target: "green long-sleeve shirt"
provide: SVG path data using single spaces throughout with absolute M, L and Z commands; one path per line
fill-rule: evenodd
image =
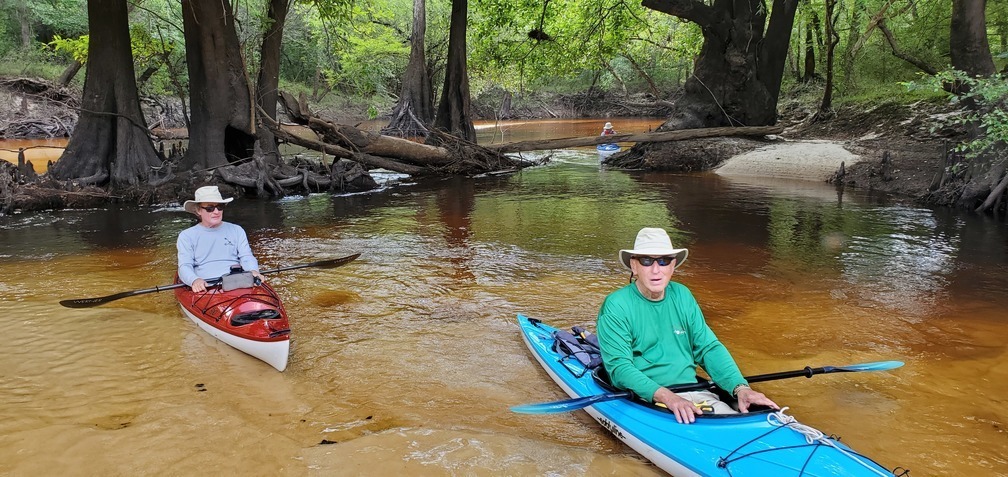
M 597 318 L 597 333 L 605 366 L 615 387 L 632 391 L 643 398 L 651 400 L 658 387 L 676 384 L 694 383 L 696 379 L 696 366 L 702 367 L 719 387 L 729 391 L 746 382 L 732 357 L 706 323 L 698 304 L 687 287 L 679 283 L 669 282 L 662 300 L 653 302 L 644 297 L 633 283 L 613 292 L 604 301 Z

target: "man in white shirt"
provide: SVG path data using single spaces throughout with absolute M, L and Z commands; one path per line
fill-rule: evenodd
M 199 223 L 181 232 L 177 240 L 178 260 L 178 275 L 180 280 L 190 286 L 194 292 L 204 292 L 207 286 L 206 279 L 217 278 L 230 273 L 233 266 L 240 266 L 245 272 L 251 272 L 254 277 L 262 281 L 258 263 L 252 252 L 244 229 L 240 226 L 223 220 L 223 211 L 226 204 L 231 202 L 233 198 L 223 199 L 217 186 L 205 186 L 197 189 L 193 200 L 187 200 L 182 207 L 187 211 L 196 214 L 200 219 Z

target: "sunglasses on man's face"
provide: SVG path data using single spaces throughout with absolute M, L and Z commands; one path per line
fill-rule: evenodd
M 213 212 L 214 210 L 218 210 L 223 211 L 226 205 L 222 204 L 212 204 L 214 205 L 205 206 L 201 206 L 199 207 L 207 212 Z
M 675 259 L 675 257 L 671 256 L 654 257 L 648 256 L 636 256 L 635 259 L 643 266 L 648 267 L 656 262 L 662 267 L 670 265 Z

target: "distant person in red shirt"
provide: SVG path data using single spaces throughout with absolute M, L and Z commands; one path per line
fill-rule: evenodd
M 601 134 L 603 136 L 611 135 L 615 135 L 616 133 L 611 122 L 607 122 L 604 124 L 604 128 Z

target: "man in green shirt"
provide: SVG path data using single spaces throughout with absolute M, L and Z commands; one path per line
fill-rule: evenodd
M 716 384 L 737 398 L 739 410 L 747 412 L 750 405 L 758 404 L 780 409 L 777 405 L 763 394 L 750 388 L 728 351 L 707 325 L 697 302 L 686 286 L 670 281 L 676 267 L 685 261 L 689 250 L 673 248 L 666 230 L 658 228 L 642 228 L 638 234 L 633 249 L 619 251 L 620 260 L 637 280 L 607 296 L 599 312 L 597 323 L 597 333 L 605 366 L 615 387 L 629 390 L 641 397 L 666 406 L 680 423 L 692 423 L 702 412 L 698 405 L 708 404 L 718 413 L 736 413 L 733 409 L 710 391 L 674 393 L 664 386 L 696 382 L 696 366 L 702 367 Z

